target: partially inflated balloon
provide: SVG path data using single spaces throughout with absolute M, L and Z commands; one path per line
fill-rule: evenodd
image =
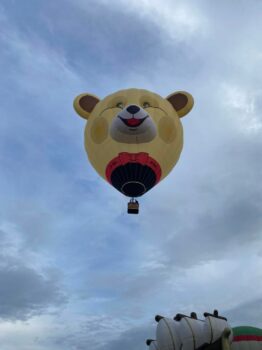
M 228 324 L 226 319 L 222 317 L 216 317 L 208 313 L 204 321 L 199 319 L 183 315 L 182 317 L 177 317 L 174 319 L 167 318 L 159 316 L 155 316 L 158 323 L 156 331 L 156 340 L 160 350 L 194 350 L 203 348 L 204 346 L 213 345 L 226 335 L 223 332 L 227 331 L 229 344 L 231 341 L 230 332 L 230 327 Z
M 237 327 L 233 328 L 233 340 L 232 347 L 231 345 L 232 350 L 262 350 L 262 329 L 256 328 L 257 327 L 243 326 L 239 326 L 241 327 Z

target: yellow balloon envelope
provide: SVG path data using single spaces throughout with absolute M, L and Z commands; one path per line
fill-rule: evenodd
M 85 130 L 85 146 L 90 162 L 100 175 L 120 192 L 128 197 L 135 198 L 143 195 L 168 175 L 178 160 L 183 146 L 183 131 L 180 118 L 187 114 L 193 107 L 193 98 L 189 93 L 182 91 L 175 92 L 164 98 L 157 94 L 146 90 L 133 88 L 131 89 L 121 90 L 110 95 L 101 100 L 97 96 L 87 93 L 77 96 L 74 102 L 74 108 L 80 116 L 88 120 Z

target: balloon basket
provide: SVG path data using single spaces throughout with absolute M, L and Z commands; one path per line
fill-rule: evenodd
M 127 211 L 128 214 L 138 214 L 139 212 L 139 205 L 138 201 L 132 198 L 128 204 Z

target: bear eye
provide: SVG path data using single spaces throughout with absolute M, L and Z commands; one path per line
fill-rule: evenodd
M 144 102 L 143 104 L 143 108 L 147 108 L 151 106 L 150 105 L 148 102 Z
M 124 106 L 122 102 L 120 102 L 116 104 L 116 107 L 123 109 Z

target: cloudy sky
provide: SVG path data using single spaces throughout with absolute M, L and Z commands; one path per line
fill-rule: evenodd
M 0 160 L 0 343 L 3 350 L 87 350 L 141 350 L 146 348 L 145 339 L 155 335 L 154 314 L 172 316 L 179 312 L 183 313 L 211 311 L 216 308 L 234 325 L 248 324 L 262 327 L 262 162 L 262 24 L 261 19 L 262 1 L 224 0 L 218 2 L 186 0 L 55 0 L 2 0 L 0 4 Z M 172 174 L 140 200 L 141 212 L 139 216 L 127 216 L 126 211 L 127 199 L 102 180 L 88 163 L 83 144 L 84 120 L 76 116 L 71 104 L 75 96 L 86 91 L 103 97 L 117 90 L 130 87 L 146 88 L 164 96 L 176 90 L 186 90 L 194 96 L 195 108 L 183 120 L 185 143 L 181 159 Z

